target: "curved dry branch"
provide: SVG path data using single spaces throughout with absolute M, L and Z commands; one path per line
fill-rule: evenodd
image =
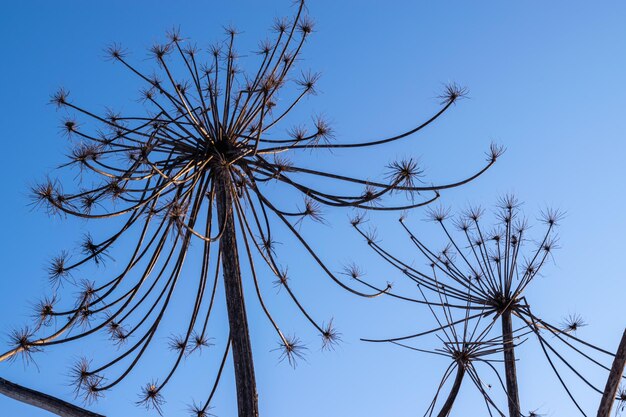
M 103 415 L 95 413 L 77 406 L 55 397 L 11 382 L 3 378 L 0 378 L 0 394 L 24 403 L 47 411 L 62 417 L 104 417 Z

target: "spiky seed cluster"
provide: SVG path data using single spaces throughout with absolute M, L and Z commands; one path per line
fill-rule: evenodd
M 427 210 L 427 214 L 430 220 L 435 221 L 440 223 L 449 218 L 451 212 L 450 208 L 440 205 L 434 208 L 430 208 Z M 460 221 L 467 220 L 465 219 Z
M 70 278 L 70 269 L 68 266 L 69 256 L 70 258 L 69 252 L 63 251 L 52 259 L 48 267 L 48 273 L 50 281 L 55 284 L 59 284 L 62 283 L 62 279 Z
M 191 354 L 195 352 L 201 352 L 204 348 L 208 348 L 215 345 L 211 341 L 212 339 L 203 334 L 195 333 L 192 336 L 190 344 L 188 346 L 188 354 Z
M 11 330 L 8 336 L 10 345 L 13 346 L 13 350 L 15 351 L 15 355 L 9 356 L 8 360 L 14 360 L 19 356 L 25 364 L 33 363 L 33 354 L 42 350 L 34 340 L 35 330 L 25 326 L 26 327 Z
M 390 172 L 389 176 L 391 177 L 393 183 L 397 185 L 411 189 L 411 188 L 415 188 L 417 180 L 423 176 L 424 171 L 419 166 L 417 161 L 413 159 L 405 159 L 407 160 L 393 161 L 388 166 Z
M 274 349 L 280 351 L 280 357 L 279 359 L 281 362 L 286 360 L 294 369 L 297 365 L 298 360 L 304 360 L 304 354 L 307 349 L 306 347 L 298 337 L 294 336 L 288 336 L 283 339 L 279 344 L 279 348 Z
M 97 265 L 104 264 L 104 259 L 108 256 L 107 251 L 102 249 L 102 245 L 97 244 L 90 233 L 85 234 L 81 243 L 81 250 L 82 254 L 86 256 L 90 259 L 94 261 Z
M 182 352 L 188 349 L 187 341 L 184 336 L 180 335 L 173 335 L 171 336 L 170 336 L 168 345 L 170 350 L 176 352 Z
M 581 327 L 587 326 L 587 324 L 582 317 L 578 314 L 570 314 L 561 322 L 561 329 L 566 332 L 576 333 Z
M 278 270 L 278 274 L 276 274 L 276 278 L 273 283 L 275 287 L 279 289 L 287 285 L 289 279 L 288 272 L 286 268 L 285 268 Z
M 344 266 L 343 273 L 344 275 L 348 276 L 353 279 L 357 279 L 362 277 L 363 276 L 363 272 L 361 268 L 358 264 L 354 263 L 347 264 L 349 265 Z
M 466 98 L 469 91 L 467 87 L 462 86 L 456 83 L 451 83 L 444 86 L 444 92 L 437 97 L 441 100 L 441 104 L 454 103 L 461 99 Z
M 55 317 L 54 316 L 55 311 L 54 310 L 57 299 L 55 295 L 50 297 L 45 297 L 36 303 L 34 307 L 34 316 L 36 323 L 37 329 L 41 326 L 50 326 L 53 322 Z
M 322 349 L 333 349 L 341 340 L 341 333 L 337 331 L 333 324 L 332 318 L 326 325 L 322 324 L 323 331 L 321 332 L 322 340 L 323 340 Z
M 496 143 L 492 143 L 490 146 L 489 152 L 485 155 L 487 155 L 487 161 L 494 162 L 506 151 L 506 148 L 502 145 L 500 145 Z
M 100 388 L 103 382 L 103 377 L 91 370 L 91 361 L 84 357 L 81 357 L 70 369 L 70 382 L 74 389 L 76 396 L 82 396 L 87 403 L 92 403 L 103 396 L 103 393 Z
M 195 403 L 188 407 L 189 416 L 193 417 L 207 417 L 211 414 L 204 408 L 200 405 Z
M 151 381 L 143 386 L 140 398 L 137 402 L 138 405 L 143 405 L 147 410 L 153 409 L 160 415 L 162 415 L 162 406 L 164 405 L 165 401 L 160 391 L 158 381 Z

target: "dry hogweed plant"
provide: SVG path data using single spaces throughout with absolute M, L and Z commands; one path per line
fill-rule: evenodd
M 169 346 L 177 355 L 161 378 L 152 380 L 143 387 L 139 403 L 161 411 L 164 390 L 185 357 L 209 345 L 211 335 L 209 327 L 219 286 L 223 286 L 230 333 L 226 338 L 218 370 L 204 400 L 191 407 L 192 416 L 206 416 L 228 357 L 233 358 L 239 417 L 258 416 L 257 390 L 244 290 L 248 284 L 279 339 L 282 358 L 293 364 L 303 352 L 299 338 L 286 336 L 266 306 L 257 275 L 258 262 L 266 266 L 322 340 L 324 347 L 331 347 L 339 336 L 331 322 L 319 322 L 298 298 L 275 254 L 275 227 L 286 229 L 332 281 L 356 296 L 372 297 L 391 292 L 388 285 L 377 286 L 359 279 L 360 290 L 329 269 L 297 226 L 305 219 L 322 221 L 322 207 L 391 211 L 423 206 L 437 199 L 441 190 L 460 186 L 479 176 L 495 162 L 502 150 L 493 145 L 484 166 L 466 179 L 447 184 L 422 186 L 420 166 L 412 159 L 390 162 L 386 179 L 376 182 L 294 164 L 289 157 L 305 151 L 370 148 L 412 136 L 447 112 L 465 93 L 465 89 L 450 84 L 441 97 L 441 107 L 430 119 L 400 134 L 375 140 L 355 142 L 333 142 L 333 131 L 325 120 L 315 117 L 312 127 L 279 128 L 293 109 L 316 90 L 317 74 L 295 71 L 302 49 L 313 32 L 313 24 L 306 14 L 304 1 L 299 1 L 293 18 L 275 21 L 273 40 L 259 44 L 258 65 L 251 71 L 242 71 L 235 46 L 238 31 L 228 28 L 226 40 L 203 51 L 183 39 L 177 30 L 170 32 L 166 43 L 154 45 L 149 51 L 157 67 L 154 73 L 144 71 L 133 64 L 124 48 L 116 44 L 107 49 L 108 57 L 136 76 L 145 86 L 140 92 L 144 107 L 142 114 L 98 114 L 76 104 L 63 88 L 52 97 L 52 102 L 69 114 L 62 125 L 74 148 L 66 166 L 80 170 L 80 182 L 76 191 L 67 191 L 68 185 L 52 178 L 33 188 L 34 199 L 50 213 L 89 219 L 123 219 L 119 228 L 103 239 L 86 235 L 77 254 L 63 252 L 50 263 L 49 276 L 57 288 L 78 287 L 80 295 L 63 308 L 60 296 L 43 300 L 38 307 L 39 323 L 14 334 L 12 348 L 0 356 L 2 361 L 20 354 L 27 357 L 47 347 L 77 341 L 102 332 L 122 347 L 109 361 L 82 360 L 72 369 L 76 391 L 88 399 L 96 399 L 128 377 L 156 339 L 157 332 L 170 331 Z M 135 243 L 120 273 L 106 278 L 76 280 L 80 267 L 88 263 L 105 264 L 114 244 L 130 234 Z M 189 304 L 188 321 L 175 330 L 161 328 L 180 282 L 194 280 L 195 298 Z M 195 247 L 201 258 L 199 275 L 183 274 L 185 260 Z M 283 195 L 289 195 L 296 208 L 282 207 L 267 188 L 281 186 Z M 342 194 L 327 190 L 351 188 Z
M 422 297 L 418 302 L 443 311 L 446 320 L 438 320 L 438 327 L 406 336 L 381 339 L 362 339 L 371 342 L 389 342 L 406 346 L 405 342 L 430 334 L 446 334 L 446 343 L 458 347 L 483 347 L 491 355 L 497 352 L 502 352 L 503 378 L 497 377 L 503 387 L 510 417 L 518 417 L 535 413 L 523 414 L 519 396 L 516 351 L 516 345 L 530 337 L 535 338 L 549 365 L 568 396 L 582 414 L 587 416 L 573 394 L 571 386 L 576 380 L 599 394 L 604 394 L 599 386 L 584 375 L 578 362 L 591 363 L 605 370 L 611 369 L 596 356 L 613 358 L 614 354 L 578 337 L 575 333 L 586 324 L 578 314 L 569 315 L 560 324 L 552 324 L 537 316 L 525 296 L 525 289 L 539 277 L 545 265 L 550 261 L 557 246 L 556 228 L 563 215 L 556 210 L 548 210 L 542 213 L 540 220 L 545 226 L 544 233 L 535 241 L 529 232 L 529 223 L 521 211 L 519 201 L 511 195 L 500 199 L 494 212 L 496 220 L 492 228 L 484 225 L 485 210 L 475 207 L 456 217 L 451 216 L 450 211 L 442 206 L 428 210 L 428 218 L 440 226 L 446 243 L 442 250 L 435 250 L 426 245 L 420 237 L 406 225 L 405 217 L 400 217 L 400 222 L 420 255 L 426 260 L 427 268 L 417 268 L 386 250 L 363 225 L 361 217 L 351 223 L 376 253 L 416 284 Z M 488 395 L 483 392 L 490 414 L 505 415 Z M 482 386 L 476 374 L 469 375 L 478 387 Z M 499 340 L 500 347 L 496 349 L 491 343 Z M 447 370 L 443 380 L 448 377 L 451 370 Z M 458 371 L 458 378 L 463 378 L 462 371 Z M 460 333 L 456 328 L 460 326 L 464 330 Z M 485 320 L 490 323 L 481 328 Z M 434 402 L 429 411 L 432 415 Z

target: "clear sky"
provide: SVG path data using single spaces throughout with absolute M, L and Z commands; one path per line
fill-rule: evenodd
M 312 0 L 308 10 L 317 23 L 299 66 L 323 72 L 319 95 L 306 100 L 298 114 L 323 113 L 331 118 L 339 140 L 376 138 L 409 128 L 436 111 L 442 84 L 453 81 L 469 87 L 470 95 L 419 135 L 373 152 L 312 154 L 309 165 L 379 178 L 388 162 L 402 156 L 420 156 L 429 181 L 457 180 L 479 168 L 491 140 L 505 145 L 508 151 L 489 172 L 468 186 L 446 192 L 441 201 L 459 211 L 472 202 L 489 207 L 503 193 L 514 192 L 524 203 L 524 210 L 532 222 L 547 205 L 567 212 L 560 230 L 559 250 L 527 295 L 537 311 L 554 322 L 576 312 L 589 324 L 577 334 L 613 351 L 625 326 L 623 249 L 626 232 L 624 185 L 626 114 L 626 3 L 619 1 L 385 1 L 340 1 Z M 50 217 L 29 207 L 29 187 L 62 161 L 68 147 L 59 129 L 61 115 L 48 103 L 49 95 L 63 85 L 88 108 L 132 107 L 137 85 L 121 68 L 103 60 L 102 48 L 112 41 L 121 42 L 143 66 L 147 48 L 174 25 L 202 46 L 224 38 L 222 27 L 232 23 L 242 30 L 241 55 L 254 48 L 276 16 L 291 15 L 291 0 L 219 2 L 200 1 L 4 1 L 1 7 L 0 32 L 4 40 L 0 70 L 1 141 L 6 147 L 1 215 L 4 220 L 0 256 L 0 332 L 4 334 L 29 319 L 31 303 L 46 291 L 45 261 L 63 249 L 72 248 L 87 228 L 102 232 L 106 226 Z M 262 416 L 416 416 L 426 409 L 447 362 L 392 346 L 359 342 L 360 337 L 396 336 L 428 328 L 433 319 L 423 309 L 386 299 L 363 301 L 342 291 L 315 269 L 302 250 L 287 239 L 279 250 L 299 277 L 293 284 L 318 317 L 334 317 L 344 340 L 336 350 L 322 353 L 317 339 L 282 293 L 267 296 L 288 330 L 304 328 L 297 334 L 310 345 L 305 360 L 295 370 L 279 360 L 272 331 L 251 301 L 253 342 Z M 403 282 L 402 278 L 373 255 L 347 224 L 348 211 L 327 212 L 325 226 L 304 225 L 302 230 L 336 271 L 347 261 L 357 260 L 373 282 Z M 96 337 L 86 343 L 67 345 L 36 355 L 37 366 L 0 363 L 1 377 L 71 400 L 66 367 L 79 355 L 111 349 Z M 520 349 L 519 370 L 523 411 L 537 409 L 549 416 L 576 415 L 534 340 L 529 340 Z M 219 355 L 217 348 L 189 361 L 166 392 L 165 416 L 184 416 L 186 405 L 206 390 Z M 140 386 L 159 373 L 152 368 L 171 356 L 165 351 L 152 353 L 132 377 L 90 408 L 109 416 L 145 416 L 155 414 L 134 406 Z M 411 260 L 414 254 L 393 213 L 371 217 L 387 247 Z M 214 413 L 223 417 L 234 415 L 234 384 L 229 368 L 216 397 Z M 474 388 L 464 386 L 454 416 L 485 415 Z M 0 417 L 49 415 L 0 396 Z M 600 397 L 577 383 L 576 395 L 589 413 L 594 414 Z M 424 222 L 423 210 L 410 215 L 408 223 L 434 239 L 439 235 Z M 602 374 L 593 373 L 596 381 L 603 385 Z M 177 323 L 175 310 L 169 324 Z

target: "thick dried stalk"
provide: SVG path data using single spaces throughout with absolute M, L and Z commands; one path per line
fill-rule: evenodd
M 457 370 L 456 378 L 449 394 L 442 408 L 437 417 L 447 417 L 449 414 L 455 401 L 461 386 L 465 373 L 465 367 L 463 364 L 459 364 Z
M 62 417 L 105 417 L 101 415 L 81 408 L 57 398 L 19 385 L 6 380 L 0 377 L 0 393 L 8 397 L 47 411 Z
M 616 398 L 616 394 L 620 384 L 626 363 L 626 330 L 625 330 L 614 359 L 613 363 L 600 404 L 597 415 L 599 417 L 609 417 Z
M 509 416 L 512 417 L 520 417 L 520 410 L 519 391 L 517 381 L 516 364 L 514 348 L 512 323 L 511 316 L 511 311 L 507 310 L 501 315 L 503 341 L 504 347 L 504 356 L 505 376 L 508 400 Z
M 220 245 L 226 301 L 229 320 L 237 395 L 239 417 L 258 417 L 258 400 L 250 339 L 242 285 L 240 268 L 229 183 L 229 179 L 224 176 L 217 179 L 217 206 L 220 229 L 223 229 L 223 234 L 220 240 Z

